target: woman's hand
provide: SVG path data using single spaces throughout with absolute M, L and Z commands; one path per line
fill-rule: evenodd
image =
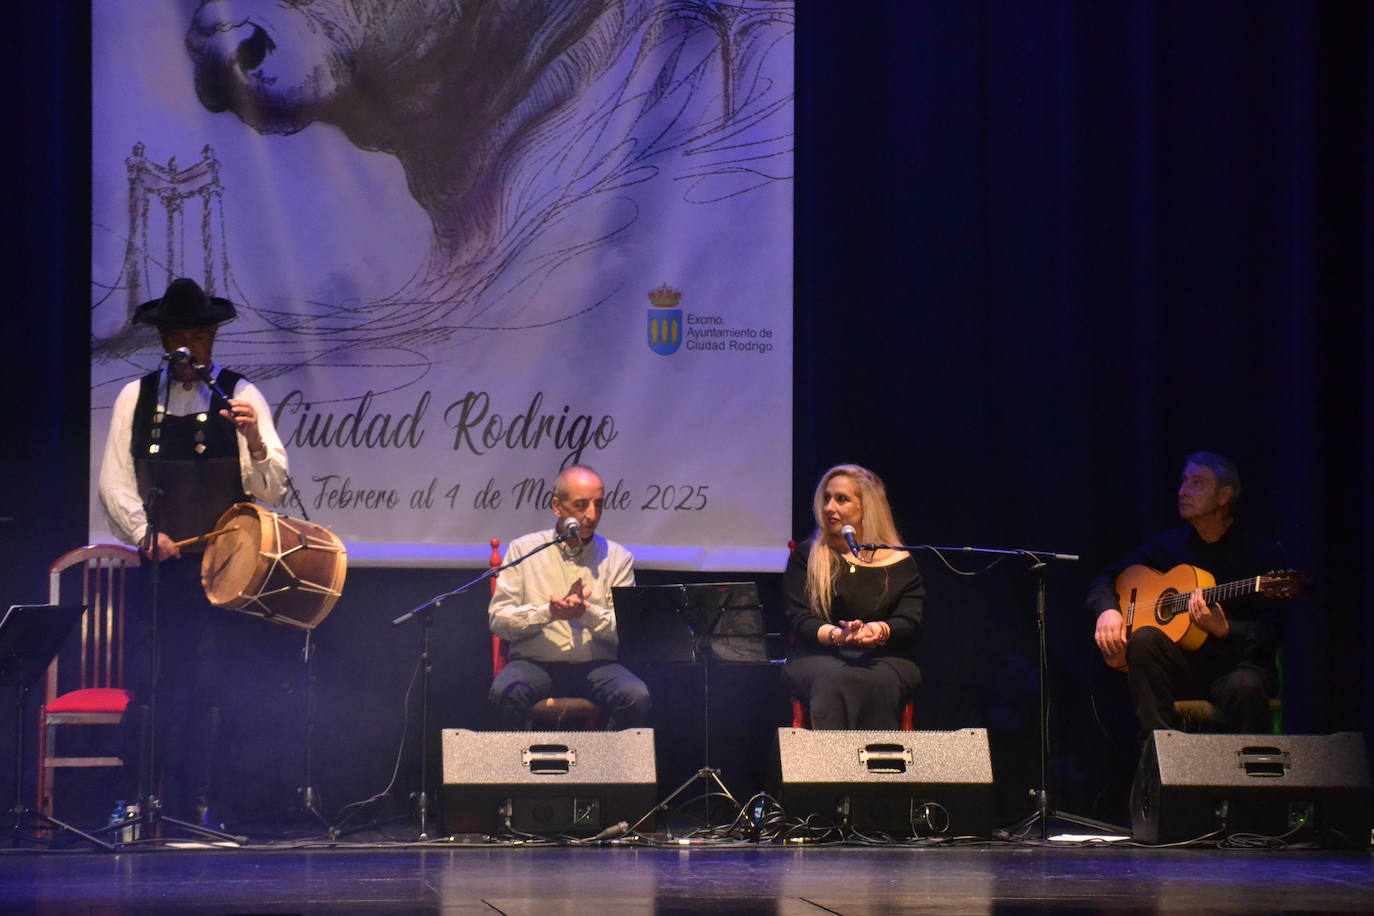
M 855 641 L 864 648 L 873 648 L 881 646 L 887 643 L 890 637 L 890 627 L 885 621 L 875 621 L 862 624 Z
M 867 622 L 856 620 L 838 622 L 843 634 L 843 645 L 857 646 L 863 648 L 873 648 L 883 645 L 889 640 L 891 632 L 890 626 L 884 621 Z
M 835 624 L 823 624 L 817 634 L 818 642 L 823 646 L 833 648 L 840 648 L 854 643 L 856 630 L 862 625 L 860 621 L 840 621 Z

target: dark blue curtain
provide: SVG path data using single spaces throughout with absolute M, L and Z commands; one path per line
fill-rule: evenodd
M 796 258 L 795 537 L 810 533 L 809 492 L 825 466 L 857 460 L 887 479 L 905 538 L 916 543 L 1047 548 L 1084 557 L 1048 577 L 1051 782 L 1065 808 L 1118 817 L 1134 747 L 1122 680 L 1097 662 L 1081 597 L 1094 571 L 1172 519 L 1173 493 L 1183 456 L 1200 447 L 1232 454 L 1242 469 L 1246 512 L 1285 541 L 1318 588 L 1298 606 L 1288 644 L 1287 721 L 1295 731 L 1374 730 L 1374 693 L 1367 663 L 1374 625 L 1364 581 L 1371 561 L 1374 443 L 1370 266 L 1374 264 L 1371 10 L 1364 2 L 803 2 L 799 15 Z M 15 39 L 5 60 L 7 317 L 4 340 L 6 444 L 0 504 L 4 603 L 44 599 L 43 565 L 85 537 L 88 444 L 89 16 L 84 4 L 31 3 L 12 13 Z M 1007 814 L 1025 811 L 1024 788 L 1036 784 L 1036 624 L 1025 565 L 1006 561 L 979 578 L 959 577 L 925 555 L 932 590 L 918 721 L 922 727 L 989 726 Z M 397 577 L 366 569 L 350 577 L 350 594 L 380 627 L 397 605 Z M 324 664 L 322 703 L 353 676 L 338 644 Z M 388 771 L 392 728 L 367 726 L 371 773 Z M 401 649 L 373 707 L 400 696 L 410 665 Z M 332 797 L 338 803 L 376 788 L 355 772 Z M 375 646 L 375 634 L 341 627 L 332 639 Z M 352 696 L 336 713 L 341 722 L 359 714 Z
M 2 226 L 7 286 L 6 324 L 0 353 L 7 405 L 3 482 L 0 487 L 0 531 L 5 604 L 46 599 L 45 570 L 55 544 L 66 550 L 81 543 L 85 530 L 88 451 L 89 355 L 89 205 L 90 161 L 89 12 L 83 4 L 37 4 L 16 17 L 18 40 L 4 60 L 5 84 L 12 88 L 4 94 L 6 206 Z
M 830 464 L 857 460 L 884 476 L 909 542 L 1045 548 L 1084 555 L 1080 565 L 1053 570 L 1049 583 L 1052 767 L 1078 808 L 1107 805 L 1092 759 L 1128 768 L 1133 750 L 1122 681 L 1098 663 L 1081 599 L 1091 575 L 1150 533 L 1173 523 L 1173 493 L 1185 454 L 1203 448 L 1233 455 L 1242 470 L 1246 513 L 1285 541 L 1318 588 L 1297 607 L 1287 650 L 1288 727 L 1310 732 L 1374 726 L 1370 670 L 1371 462 L 1371 101 L 1370 6 L 1360 3 L 1016 2 L 808 4 L 800 18 L 797 214 L 796 533 L 811 527 L 804 492 Z M 1016 764 L 1034 738 L 1034 630 L 1022 574 L 1008 563 L 979 580 L 962 581 L 925 557 L 932 584 L 921 718 L 942 727 L 985 722 L 1014 743 L 999 777 L 1035 784 Z

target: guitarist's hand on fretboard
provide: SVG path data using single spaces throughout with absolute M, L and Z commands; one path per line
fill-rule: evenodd
M 1097 619 L 1094 638 L 1106 664 L 1114 668 L 1122 668 L 1125 664 L 1126 629 L 1123 616 L 1118 609 L 1113 608 L 1102 611 Z
M 1228 637 L 1231 628 L 1219 600 L 1256 595 L 1271 599 L 1288 599 L 1300 594 L 1307 580 L 1296 570 L 1275 571 L 1218 585 L 1209 572 L 1187 564 L 1179 564 L 1166 573 L 1141 565 L 1131 565 L 1118 573 L 1115 584 L 1119 607 L 1106 610 L 1099 615 L 1095 638 L 1107 664 L 1124 670 L 1124 647 L 1128 636 L 1146 627 L 1154 628 L 1187 651 L 1197 650 L 1209 636 L 1220 638 Z
M 1209 606 L 1204 599 L 1202 589 L 1198 588 L 1192 592 L 1189 599 L 1188 610 L 1189 616 L 1195 624 L 1210 635 L 1220 638 L 1228 637 L 1230 630 L 1230 626 L 1220 603 L 1215 603 Z

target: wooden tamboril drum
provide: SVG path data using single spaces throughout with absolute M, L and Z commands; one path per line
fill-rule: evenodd
M 251 503 L 238 503 L 219 517 L 214 530 L 223 532 L 209 542 L 202 561 L 201 580 L 208 599 L 214 605 L 263 617 L 272 622 L 299 629 L 313 629 L 325 619 L 341 594 L 346 572 L 346 549 L 340 540 L 328 529 L 303 520 L 292 518 Z

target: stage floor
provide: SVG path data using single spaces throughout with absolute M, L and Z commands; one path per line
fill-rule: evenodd
M 470 846 L 293 848 L 289 845 L 241 849 L 150 849 L 109 853 L 8 851 L 0 856 L 0 913 L 170 914 L 397 913 L 503 914 L 529 916 L 566 913 L 625 914 L 831 914 L 1000 913 L 1069 911 L 1087 913 L 1374 913 L 1374 862 L 1369 851 L 1350 852 L 1082 847 L 992 842 L 970 846 L 680 847 L 490 847 Z

